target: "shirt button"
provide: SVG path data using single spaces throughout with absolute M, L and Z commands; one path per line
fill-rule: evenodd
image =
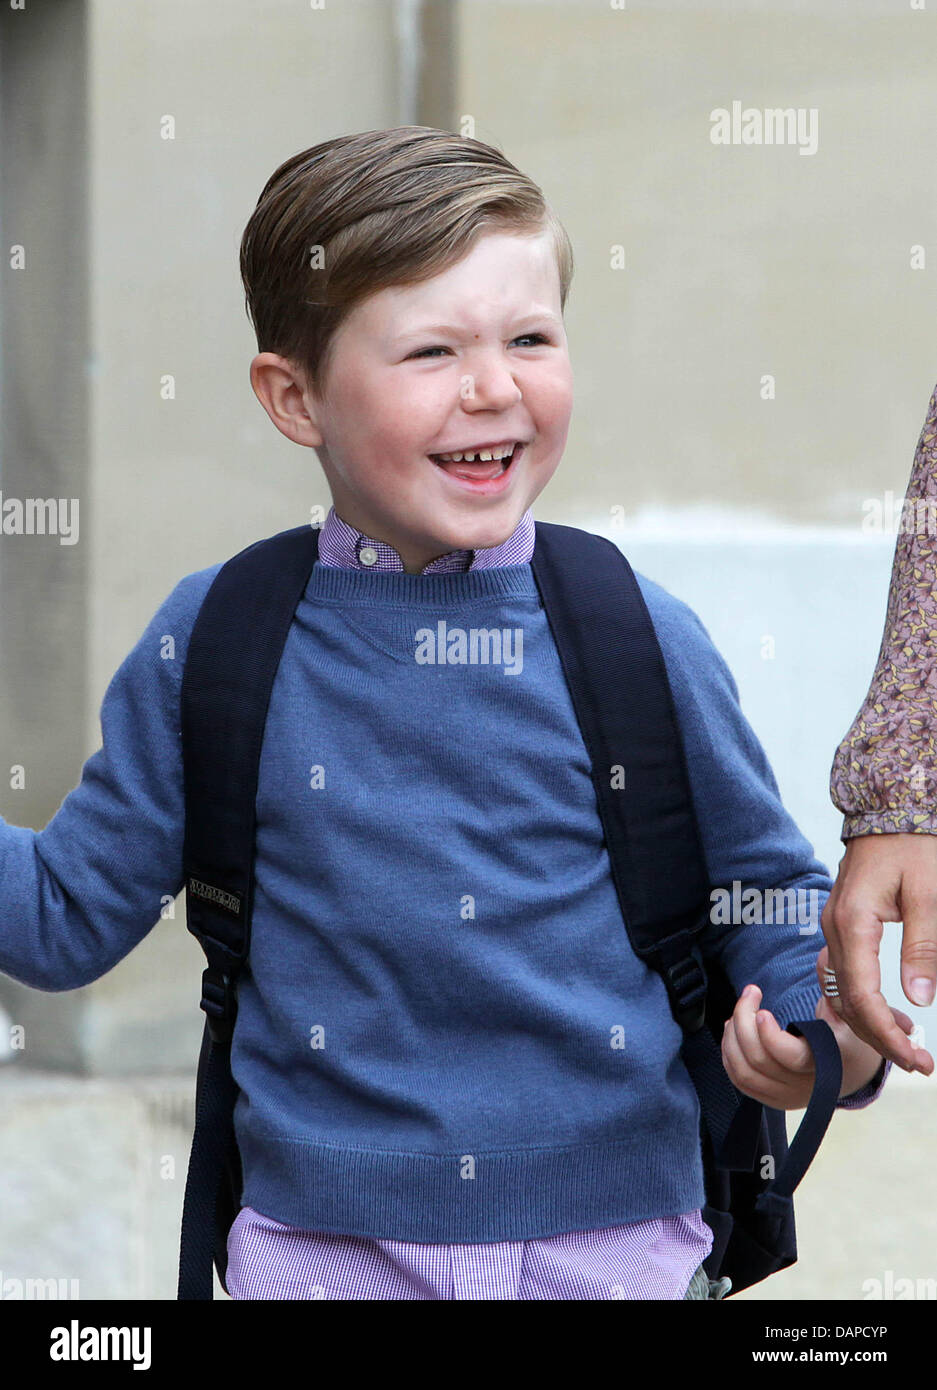
M 378 558 L 376 550 L 372 547 L 362 547 L 359 553 L 359 560 L 363 565 L 370 566 L 376 563 Z

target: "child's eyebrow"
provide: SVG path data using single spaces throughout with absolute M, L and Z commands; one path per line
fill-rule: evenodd
M 433 323 L 416 328 L 411 328 L 392 335 L 395 341 L 402 342 L 435 334 L 447 335 L 457 337 L 471 330 L 462 326 L 439 323 Z M 541 323 L 548 322 L 556 327 L 561 322 L 553 312 L 545 310 L 532 312 L 517 318 L 515 326 L 519 327 L 526 323 Z

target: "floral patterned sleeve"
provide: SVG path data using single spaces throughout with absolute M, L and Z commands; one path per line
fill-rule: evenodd
M 879 833 L 914 832 L 937 833 L 937 494 L 937 390 L 935 386 L 917 448 L 897 538 L 884 631 L 873 679 L 866 699 L 835 755 L 830 776 L 830 798 L 844 816 L 840 839 Z

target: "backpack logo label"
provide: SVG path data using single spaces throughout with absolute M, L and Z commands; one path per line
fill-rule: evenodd
M 240 894 L 224 890 L 197 878 L 190 876 L 187 881 L 187 893 L 191 895 L 202 899 L 240 919 L 242 907 Z

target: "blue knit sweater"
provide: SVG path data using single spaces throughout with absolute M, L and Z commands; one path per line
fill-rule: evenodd
M 234 1120 L 244 1168 L 243 1204 L 301 1228 L 419 1242 L 479 1242 L 528 1239 L 694 1210 L 704 1203 L 697 1103 L 661 978 L 632 955 L 618 906 L 582 739 L 529 563 L 449 574 L 371 573 L 316 564 L 293 623 L 273 690 L 260 769 L 251 964 L 241 982 L 231 1064 L 240 1092 Z M 43 832 L 0 823 L 0 971 L 44 991 L 76 989 L 112 969 L 155 924 L 165 903 L 181 891 L 184 811 L 178 703 L 188 635 L 219 564 L 185 577 L 167 598 L 109 684 L 101 709 L 102 745 Z M 741 711 L 734 679 L 691 608 L 638 574 L 665 659 L 681 724 L 711 882 L 816 890 L 813 933 L 797 920 L 711 926 L 706 949 L 720 959 L 738 991 L 754 980 L 781 1024 L 815 1015 L 819 917 L 832 881 L 783 806 L 765 753 Z M 507 634 L 501 661 L 471 661 L 472 633 L 485 628 Z M 465 661 L 439 660 L 450 642 L 465 633 Z

